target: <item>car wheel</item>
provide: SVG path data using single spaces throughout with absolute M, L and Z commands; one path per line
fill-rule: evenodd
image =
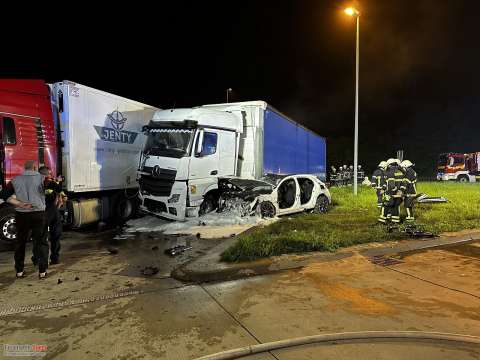
M 0 210 L 0 240 L 1 240 L 7 243 L 12 243 L 16 240 L 17 234 L 15 218 L 15 211 L 10 207 L 6 207 Z
M 264 201 L 259 204 L 260 209 L 260 214 L 262 218 L 271 218 L 275 217 L 276 213 L 276 209 L 273 203 L 269 201 Z
M 324 213 L 328 212 L 329 207 L 329 203 L 328 198 L 324 195 L 320 195 L 317 199 L 314 210 L 315 213 Z
M 460 182 L 469 182 L 469 177 L 465 175 L 461 175 L 456 179 Z
M 202 216 L 215 210 L 216 206 L 216 201 L 215 197 L 211 194 L 207 194 L 204 199 L 200 206 L 199 212 L 199 216 Z

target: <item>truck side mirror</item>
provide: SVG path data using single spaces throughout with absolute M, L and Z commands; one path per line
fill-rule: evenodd
M 200 157 L 202 152 L 203 144 L 204 131 L 202 128 L 199 132 L 197 139 L 196 147 L 195 152 L 195 156 Z

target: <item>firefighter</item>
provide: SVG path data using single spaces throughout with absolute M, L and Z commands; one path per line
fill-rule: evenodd
M 343 186 L 343 174 L 344 176 L 343 166 L 340 166 L 338 171 L 337 178 L 337 186 Z
M 377 206 L 378 208 L 382 208 L 383 202 L 383 193 L 384 189 L 383 188 L 385 180 L 385 172 L 387 164 L 386 161 L 381 161 L 378 165 L 377 169 L 373 172 L 372 177 L 372 182 L 371 186 L 376 190 L 377 200 Z
M 387 159 L 386 184 L 386 188 L 384 196 L 385 196 L 384 201 L 386 201 L 385 208 L 386 219 L 396 224 L 400 223 L 400 206 L 402 202 L 403 194 L 406 190 L 405 183 L 405 175 L 404 171 L 400 165 L 400 160 L 396 159 Z
M 411 161 L 405 160 L 401 163 L 401 167 L 404 169 L 405 175 L 405 188 L 404 205 L 406 213 L 406 222 L 414 222 L 415 218 L 414 219 L 413 209 L 414 201 L 416 194 L 416 189 L 417 175 L 414 169 L 413 170 L 414 165 Z
M 345 163 L 343 167 L 344 171 L 343 174 L 344 185 L 347 186 L 349 185 L 350 178 L 350 174 L 349 169 Z
M 333 185 L 335 185 L 337 181 L 337 169 L 333 166 L 331 166 L 330 181 Z
M 61 186 L 62 177 L 60 176 L 55 179 L 52 176 L 50 168 L 44 166 L 39 169 L 40 173 L 45 176 L 45 184 L 46 222 L 43 235 L 45 239 L 49 238 L 50 244 L 50 265 L 59 264 L 60 248 L 60 241 L 62 234 L 62 217 L 58 208 L 63 204 L 65 197 L 62 190 L 62 184 Z

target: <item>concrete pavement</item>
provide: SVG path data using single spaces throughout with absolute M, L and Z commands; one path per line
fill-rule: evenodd
M 478 242 L 437 249 L 426 249 L 389 255 L 395 262 L 387 266 L 376 265 L 360 253 L 330 261 L 312 262 L 303 268 L 239 280 L 199 285 L 179 282 L 164 275 L 173 263 L 181 260 L 167 257 L 151 248 L 172 241 L 153 234 L 145 234 L 117 244 L 120 253 L 112 255 L 105 251 L 105 245 L 92 234 L 90 239 L 77 235 L 65 249 L 65 264 L 52 269 L 52 276 L 42 283 L 33 276 L 18 281 L 13 279 L 10 253 L 0 253 L 0 312 L 7 307 L 17 309 L 22 305 L 45 304 L 67 299 L 94 298 L 90 303 L 60 306 L 0 316 L 0 344 L 47 344 L 46 359 L 188 359 L 246 345 L 314 334 L 366 330 L 420 330 L 459 333 L 480 336 L 480 246 Z M 294 348 L 258 355 L 249 359 L 376 359 L 480 359 L 480 348 L 442 343 L 382 342 L 370 343 L 360 342 L 353 344 L 334 344 Z M 147 263 L 164 267 L 157 275 L 150 277 L 141 276 L 137 267 Z M 140 294 L 116 298 L 100 299 L 101 295 L 117 293 L 126 289 L 139 290 Z M 206 250 L 211 244 L 197 245 Z M 64 280 L 57 285 L 58 277 Z

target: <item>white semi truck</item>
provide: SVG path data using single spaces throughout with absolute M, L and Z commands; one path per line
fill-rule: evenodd
M 325 139 L 300 125 L 279 112 L 263 101 L 246 102 L 210 105 L 184 109 L 160 110 L 155 113 L 152 120 L 144 129 L 147 139 L 140 163 L 139 172 L 140 195 L 143 211 L 175 220 L 183 220 L 187 217 L 194 217 L 214 209 L 219 198 L 218 178 L 235 177 L 246 179 L 259 179 L 268 173 L 281 174 L 312 174 L 325 180 L 326 162 L 326 144 Z

